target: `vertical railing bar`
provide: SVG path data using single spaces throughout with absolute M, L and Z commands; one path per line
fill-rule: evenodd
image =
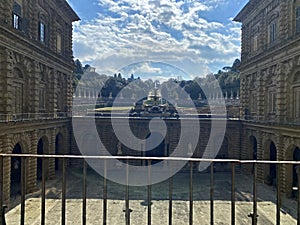
M 26 187 L 26 158 L 22 157 L 21 158 L 21 225 L 24 225 L 25 223 L 25 203 Z
M 4 219 L 5 221 L 5 216 L 4 218 L 5 213 L 3 205 L 3 196 L 4 198 L 3 192 L 3 188 L 4 172 L 4 162 L 3 158 L 5 157 L 1 156 L 0 157 L 0 213 L 1 219 L 0 217 L 1 224 L 5 224 Z
M 103 225 L 106 225 L 107 223 L 107 162 L 108 161 L 104 160 L 104 168 L 103 185 Z
M 190 210 L 189 215 L 189 224 L 192 225 L 193 223 L 193 162 L 191 161 L 189 162 L 190 166 L 190 181 L 189 188 L 190 186 L 189 195 L 189 212 Z
M 42 191 L 41 208 L 41 225 L 45 225 L 45 189 L 46 173 L 46 166 L 45 159 L 43 156 L 42 161 L 42 185 L 41 189 L 42 187 L 41 193 Z
M 148 225 L 151 225 L 151 199 L 152 201 L 151 197 L 152 199 L 151 194 L 151 185 L 152 187 L 151 182 L 151 160 L 149 160 L 148 163 L 148 201 L 147 199 L 148 203 Z
M 231 184 L 231 224 L 234 225 L 235 225 L 235 163 L 232 163 L 231 165 L 232 169 Z
M 280 178 L 280 164 L 277 164 L 276 167 L 276 200 L 277 198 L 276 203 L 276 225 L 280 225 L 280 220 L 281 198 L 281 194 L 279 178 Z
M 297 201 L 298 205 L 297 206 L 298 210 L 297 208 L 297 225 L 300 225 L 300 193 L 299 195 L 300 191 L 300 166 L 298 163 L 296 166 L 297 179 L 298 177 L 297 181 L 299 182 L 297 182 L 298 184 L 297 183 L 298 188 Z
M 211 162 L 210 175 L 210 224 L 213 225 L 214 223 L 214 162 Z
M 172 203 L 173 197 L 172 199 L 173 193 L 173 179 L 172 172 L 171 161 L 170 163 L 170 168 L 169 183 L 169 225 L 172 225 Z
M 82 206 L 82 224 L 85 225 L 86 225 L 86 203 L 87 185 L 86 176 L 87 168 L 86 161 L 87 160 L 83 159 L 83 178 L 82 195 L 83 199 Z
M 66 218 L 66 159 L 64 158 L 62 158 L 62 197 L 61 214 L 62 214 L 61 217 L 61 224 L 64 225 L 65 225 L 66 221 L 65 222 Z
M 257 211 L 257 165 L 255 162 L 253 165 L 253 212 L 252 225 L 257 225 L 257 216 L 258 218 Z
M 129 162 L 127 158 L 126 163 L 126 187 L 125 204 L 125 213 L 126 225 L 130 225 L 130 217 L 129 200 Z

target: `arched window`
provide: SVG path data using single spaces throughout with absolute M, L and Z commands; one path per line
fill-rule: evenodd
M 278 36 L 277 32 L 278 28 L 277 30 L 278 23 L 277 21 L 278 21 L 279 14 L 278 12 L 274 12 L 269 18 L 268 23 L 269 24 L 268 27 L 268 31 L 269 35 L 268 40 L 269 38 L 269 44 L 272 44 L 277 38 L 277 34 Z
M 41 43 L 46 44 L 48 43 L 48 31 L 49 27 L 48 26 L 47 17 L 42 13 L 41 12 L 39 16 L 38 31 L 38 39 Z
M 269 43 L 273 43 L 276 39 L 277 33 L 277 25 L 276 21 L 272 21 L 274 22 L 270 23 L 269 28 Z

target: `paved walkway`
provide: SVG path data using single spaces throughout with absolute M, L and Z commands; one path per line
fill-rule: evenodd
M 215 211 L 214 217 L 216 225 L 231 224 L 231 185 L 230 183 L 231 177 L 230 173 L 215 173 L 214 209 Z M 194 202 L 193 206 L 194 214 L 193 219 L 195 224 L 210 224 L 210 203 L 209 199 L 210 187 L 210 179 L 209 174 L 201 173 L 195 173 L 193 179 L 193 194 Z M 67 181 L 66 224 L 82 224 L 82 181 L 81 172 L 75 169 L 68 171 Z M 189 173 L 181 173 L 174 176 L 173 187 L 173 224 L 177 225 L 188 224 L 189 218 Z M 103 178 L 93 172 L 89 172 L 87 179 L 87 224 L 102 224 L 102 186 Z M 251 224 L 251 220 L 248 216 L 252 211 L 252 180 L 248 177 L 241 174 L 236 174 L 236 224 Z M 266 185 L 258 184 L 258 224 L 264 225 L 275 224 L 276 216 L 276 201 L 275 188 Z M 117 225 L 121 224 L 125 224 L 125 214 L 123 211 L 125 208 L 125 187 L 116 183 L 108 182 L 108 219 L 107 224 Z M 157 225 L 168 224 L 168 212 L 169 208 L 168 193 L 169 182 L 167 181 L 152 186 L 152 224 Z M 60 224 L 61 214 L 61 182 L 59 174 L 56 179 L 47 182 L 46 217 L 46 224 L 51 224 L 55 225 Z M 130 216 L 131 224 L 142 225 L 147 223 L 147 187 L 130 187 L 130 208 L 132 212 Z M 31 225 L 40 224 L 40 197 L 38 192 L 27 196 L 25 213 L 26 224 Z M 296 200 L 284 199 L 281 215 L 281 224 L 291 225 L 296 224 L 297 208 Z M 20 205 L 17 205 L 6 213 L 6 220 L 8 225 L 12 225 L 19 224 L 20 216 Z

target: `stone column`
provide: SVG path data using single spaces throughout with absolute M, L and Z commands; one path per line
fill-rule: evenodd
M 28 193 L 32 192 L 37 190 L 37 175 L 36 177 L 37 171 L 37 158 L 27 158 L 27 189 L 26 189 Z M 37 130 L 33 131 L 29 134 L 30 140 L 28 152 L 30 154 L 35 154 L 37 153 L 38 135 Z
M 300 190 L 300 166 L 299 164 L 296 168 L 296 170 L 298 178 L 298 200 L 297 215 L 297 224 L 300 224 L 300 192 L 299 194 Z
M 48 82 L 47 88 L 48 86 L 47 90 L 48 94 L 47 95 L 48 99 L 46 99 L 47 108 L 47 112 L 52 114 L 54 113 L 56 108 L 57 108 L 57 100 L 56 102 L 57 96 L 56 90 L 57 82 L 57 71 L 54 69 L 50 70 L 47 70 L 47 84 Z
M 281 67 L 277 72 L 277 87 L 276 102 L 276 111 L 277 121 L 281 123 L 284 122 L 287 116 L 287 90 L 287 77 L 291 76 L 290 75 L 290 72 L 292 68 L 292 61 L 288 62 L 287 62 L 284 64 L 279 65 L 279 67 Z
M 258 76 L 258 80 L 257 95 L 257 115 L 259 120 L 262 120 L 264 116 L 265 113 L 264 112 L 266 106 L 264 101 L 265 101 L 264 89 L 265 85 L 264 78 L 266 72 L 267 74 L 267 71 L 261 71 Z
M 74 89 L 73 91 L 72 78 L 72 74 L 71 72 L 66 74 L 67 78 L 67 91 L 66 89 L 67 93 L 67 112 L 70 113 L 72 112 L 72 108 L 73 96 L 74 92 L 73 94 Z
M 6 77 L 5 75 L 6 82 L 4 83 L 6 86 L 6 92 L 4 93 L 4 97 L 6 105 L 5 113 L 6 113 L 10 114 L 14 112 L 12 105 L 13 98 L 14 94 L 14 90 L 12 78 L 13 78 L 13 73 L 15 53 L 14 52 L 7 49 L 6 51 L 7 57 L 7 58 Z
M 55 133 L 56 135 L 56 129 L 53 129 L 49 131 L 49 135 L 47 135 L 51 138 L 47 141 L 49 141 L 49 150 L 48 154 L 55 155 L 55 144 L 56 138 Z M 48 162 L 45 164 L 48 165 L 48 170 L 47 168 L 48 173 L 47 176 L 49 179 L 53 179 L 55 176 L 55 159 L 53 158 L 47 159 Z
M 8 78 L 7 78 L 10 66 L 8 60 L 8 58 L 7 49 L 0 47 L 0 65 L 1 63 L 0 72 L 0 113 L 2 114 L 6 114 L 8 111 L 8 90 L 9 86 L 7 84 Z
M 258 135 L 256 136 L 257 144 L 257 159 L 259 160 L 263 160 L 264 158 L 264 153 L 263 138 L 263 134 L 262 132 L 258 132 Z M 257 169 L 257 179 L 262 182 L 263 182 L 265 178 L 264 169 L 265 166 L 262 164 L 258 164 Z
M 10 179 L 11 173 L 11 160 L 9 157 L 5 157 L 4 160 L 3 167 L 4 171 L 0 171 L 4 173 L 3 178 L 3 203 L 8 205 L 10 200 L 10 183 L 11 177 Z M 12 153 L 12 147 L 13 149 L 11 142 L 11 137 L 7 136 L 9 135 L 3 135 L 5 136 L 1 136 L 2 141 L 1 150 L 2 153 Z
M 276 135 L 276 144 L 277 156 L 277 160 L 281 161 L 285 159 L 284 151 L 285 153 L 283 138 L 281 135 Z M 281 165 L 280 165 L 278 173 L 279 177 L 276 178 L 277 182 L 279 182 L 280 186 L 281 193 L 282 192 L 286 192 L 285 187 L 286 181 L 286 177 L 284 171 L 285 171 L 283 166 Z
M 246 103 L 246 98 L 248 98 L 247 93 L 247 82 L 245 77 L 243 73 L 241 73 L 240 76 L 241 77 L 240 84 L 240 99 L 241 97 L 240 106 L 240 112 L 241 118 L 245 119 L 246 114 L 245 112 L 248 107 L 248 111 L 249 110 L 249 106 Z M 228 98 L 228 95 L 226 90 L 225 100 L 229 99 Z
M 39 83 L 41 75 L 41 70 L 39 67 L 39 63 L 36 61 L 32 61 L 32 65 L 31 76 L 29 84 L 30 86 L 29 91 L 30 89 L 30 93 L 29 95 L 31 96 L 30 101 L 30 106 L 31 104 L 30 111 L 32 113 L 38 113 L 39 111 Z

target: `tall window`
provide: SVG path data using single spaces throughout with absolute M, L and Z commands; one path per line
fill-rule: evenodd
M 294 90 L 294 112 L 295 118 L 298 118 L 299 120 L 300 116 L 300 87 L 295 87 Z
M 39 40 L 43 43 L 45 43 L 45 34 L 46 30 L 45 32 L 46 27 L 44 23 L 42 22 L 40 22 L 39 25 Z
M 39 109 L 41 110 L 45 110 L 46 106 L 45 104 L 46 100 L 45 87 L 46 86 L 42 85 L 39 90 Z
M 62 37 L 60 32 L 57 32 L 56 39 L 56 51 L 57 53 L 61 53 L 62 49 Z
M 257 99 L 255 93 L 252 91 L 250 99 L 250 109 L 251 115 L 256 115 L 257 113 Z
M 274 114 L 276 111 L 276 92 L 274 91 L 270 92 L 269 91 L 269 96 L 268 100 L 269 104 L 269 113 Z
M 300 34 L 300 8 L 299 6 L 296 10 L 296 34 Z
M 16 29 L 21 29 L 22 15 L 22 9 L 20 5 L 18 3 L 14 2 L 13 9 L 12 20 L 13 18 L 13 27 Z
M 253 38 L 253 52 L 256 52 L 258 49 L 258 35 L 256 34 Z
M 270 25 L 269 30 L 269 35 L 270 35 L 269 37 L 270 43 L 274 42 L 276 39 L 276 22 L 272 22 Z
M 24 88 L 24 84 L 23 75 L 21 71 L 17 68 L 14 68 L 13 71 L 13 81 L 12 86 L 13 90 L 12 97 L 12 106 L 11 104 L 12 109 L 12 113 L 19 114 L 19 113 L 23 113 L 23 106 Z

